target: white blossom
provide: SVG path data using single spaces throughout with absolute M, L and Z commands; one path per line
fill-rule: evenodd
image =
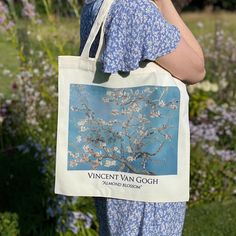
M 80 135 L 76 137 L 77 142 L 81 142 L 81 140 L 82 140 Z
M 127 159 L 127 161 L 131 162 L 135 160 L 136 159 L 132 156 L 128 156 Z
M 116 164 L 116 160 L 106 160 L 104 166 L 106 167 L 115 166 Z

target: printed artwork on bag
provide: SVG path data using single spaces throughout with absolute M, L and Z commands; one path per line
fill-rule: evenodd
M 178 139 L 180 90 L 176 87 L 154 86 L 144 85 L 146 86 L 123 88 L 110 88 L 94 85 L 70 84 L 69 117 L 69 126 L 67 170 L 108 170 L 147 175 L 177 175 L 178 160 Z

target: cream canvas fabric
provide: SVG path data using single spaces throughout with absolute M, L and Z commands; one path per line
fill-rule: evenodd
M 186 85 L 152 61 L 143 61 L 138 69 L 125 73 L 108 74 L 101 71 L 101 64 L 99 60 L 104 44 L 104 23 L 113 0 L 104 0 L 100 9 L 81 56 L 62 55 L 58 57 L 59 72 L 58 77 L 58 116 L 55 175 L 55 193 L 70 196 L 98 196 L 150 202 L 176 202 L 189 200 L 190 150 L 189 116 L 188 111 L 189 97 L 186 89 Z M 89 50 L 101 26 L 101 32 L 100 41 L 95 58 L 89 58 Z

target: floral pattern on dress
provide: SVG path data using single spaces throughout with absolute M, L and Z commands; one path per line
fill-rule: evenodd
M 103 72 L 112 73 L 116 73 L 119 71 L 123 71 L 127 72 L 135 69 L 139 67 L 139 62 L 144 59 L 150 60 L 154 60 L 173 51 L 177 46 L 180 39 L 180 31 L 176 26 L 172 25 L 162 16 L 160 12 L 150 0 L 114 0 L 107 18 L 105 28 L 105 47 L 100 59 L 103 64 Z M 121 199 L 98 197 L 94 197 L 96 209 L 100 227 L 99 236 L 181 236 L 184 223 L 186 207 L 186 202 L 152 202 L 133 201 Z M 87 0 L 88 4 L 83 5 L 81 13 L 80 41 L 81 40 L 79 55 L 81 54 L 92 26 L 103 0 Z M 92 45 L 90 52 L 90 57 L 95 57 L 99 41 L 99 33 Z
M 182 234 L 182 230 L 184 222 L 186 209 L 187 207 L 185 202 L 149 202 L 133 201 L 120 199 L 110 198 L 106 199 L 101 197 L 95 197 L 95 204 L 97 211 L 98 219 L 100 224 L 100 228 L 99 235 L 102 236 L 179 236 Z
M 104 37 L 105 41 L 105 45 L 104 50 L 101 55 L 102 68 L 103 72 L 110 73 L 116 73 L 120 71 L 126 72 L 137 69 L 140 61 L 147 60 L 153 61 L 164 55 L 168 54 L 176 48 L 178 43 L 180 40 L 180 31 L 176 26 L 169 23 L 162 15 L 158 8 L 149 0 L 114 0 L 109 11 L 105 24 L 105 33 Z M 89 4 L 85 4 L 82 8 L 81 13 L 81 42 L 79 55 L 81 54 L 87 38 L 89 34 L 94 21 L 102 3 L 102 0 L 97 0 Z M 98 33 L 93 43 L 90 52 L 90 57 L 94 57 L 96 53 L 100 36 Z

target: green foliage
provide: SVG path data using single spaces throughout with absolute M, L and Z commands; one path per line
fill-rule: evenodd
M 0 193 L 1 191 L 0 200 L 1 203 L 0 208 L 0 212 L 10 211 L 17 213 L 18 225 L 21 231 L 21 235 L 43 235 L 42 232 L 49 231 L 55 228 L 55 220 L 50 219 L 46 214 L 47 204 L 47 199 L 50 194 L 50 190 L 48 186 L 47 178 L 41 174 L 42 162 L 35 157 L 36 149 L 25 149 L 24 152 L 18 150 L 18 148 L 9 146 L 8 149 L 0 153 Z M 20 138 L 19 143 L 24 141 Z M 15 144 L 18 142 L 15 139 Z M 7 234 L 0 234 L 5 236 Z M 9 234 L 10 236 L 15 234 Z M 16 134 L 18 138 L 20 137 Z
M 2 36 L 4 35 L 0 35 L 0 50 L 1 54 L 0 61 L 0 84 L 1 82 L 0 90 L 8 97 L 10 97 L 11 89 L 11 84 L 10 82 L 14 80 L 14 76 L 16 75 L 19 65 L 19 61 L 17 59 L 17 53 L 13 45 L 7 41 L 5 37 Z M 8 79 L 5 78 L 8 77 Z
M 202 91 L 198 91 L 200 92 L 196 92 L 191 95 L 191 98 L 189 102 L 189 107 L 191 108 L 189 112 L 190 119 L 191 118 L 197 117 L 200 114 L 206 109 L 207 105 L 207 101 L 209 98 L 209 93 L 204 92 Z
M 20 233 L 18 221 L 18 215 L 15 213 L 7 212 L 3 212 L 5 213 L 0 213 L 0 235 L 5 236 L 16 236 L 20 235 Z
M 204 203 L 208 203 L 216 201 L 221 201 L 230 199 L 233 195 L 234 185 L 235 187 L 234 171 L 236 168 L 236 163 L 232 161 L 226 162 L 222 162 L 219 158 L 210 155 L 204 152 L 200 147 L 201 143 L 198 144 L 200 145 L 195 148 L 192 148 L 191 153 L 191 161 L 190 174 L 191 184 L 190 182 L 191 189 L 190 193 L 191 197 L 191 201 L 189 203 L 190 207 Z

